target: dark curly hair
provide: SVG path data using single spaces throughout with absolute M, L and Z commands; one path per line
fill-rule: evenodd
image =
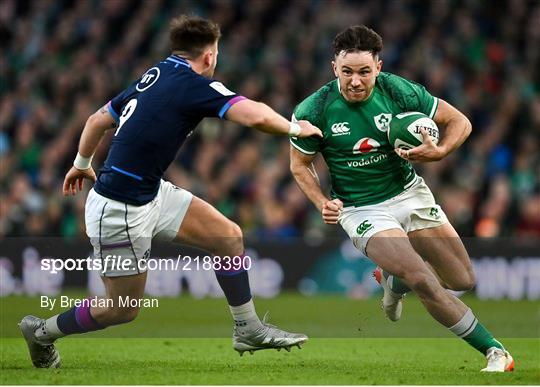
M 382 51 L 383 43 L 381 36 L 371 29 L 364 25 L 350 26 L 336 35 L 333 41 L 334 56 L 338 56 L 343 51 L 347 52 L 362 51 L 369 51 L 373 56 L 377 55 Z

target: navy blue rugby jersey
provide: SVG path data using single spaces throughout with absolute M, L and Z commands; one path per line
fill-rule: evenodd
M 98 175 L 94 188 L 96 192 L 111 199 L 135 205 L 142 205 L 148 203 L 156 196 L 163 174 L 175 157 L 177 152 L 188 136 L 204 117 L 222 117 L 234 103 L 246 98 L 237 95 L 219 82 L 204 77 L 194 72 L 189 63 L 180 57 L 172 55 L 148 70 L 144 75 L 108 103 L 108 110 L 118 123 L 105 163 Z

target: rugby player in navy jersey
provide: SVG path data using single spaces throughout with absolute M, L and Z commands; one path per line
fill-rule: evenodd
M 63 187 L 64 196 L 81 192 L 84 178 L 96 183 L 86 200 L 85 217 L 87 233 L 94 248 L 94 257 L 103 259 L 108 256 L 120 257 L 124 267 L 106 267 L 103 276 L 107 299 L 113 300 L 113 307 L 95 307 L 84 304 L 48 319 L 26 316 L 19 325 L 27 342 L 33 364 L 39 368 L 51 368 L 60 366 L 60 356 L 53 343 L 56 339 L 73 334 L 94 331 L 134 320 L 139 312 L 138 307 L 121 307 L 118 300 L 122 298 L 139 299 L 143 297 L 147 273 L 141 270 L 140 262 L 149 257 L 152 239 L 171 240 L 204 249 L 219 257 L 241 257 L 244 253 L 242 233 L 239 227 L 206 202 L 162 179 L 164 173 L 187 137 L 204 117 L 220 117 L 268 133 L 301 137 L 322 136 L 321 131 L 305 120 L 293 124 L 263 103 L 252 101 L 229 90 L 222 84 L 212 79 L 217 61 L 220 32 L 218 25 L 202 18 L 181 16 L 172 20 L 170 28 L 171 55 L 149 69 L 126 89 L 89 117 L 83 130 L 73 168 L 66 175 Z M 227 299 L 234 321 L 233 348 L 239 352 L 276 348 L 287 348 L 304 343 L 308 336 L 283 331 L 259 319 L 253 304 L 247 271 L 242 269 L 234 271 L 225 263 L 214 273 Z M 115 130 L 107 159 L 97 178 L 91 166 L 91 158 L 107 130 Z

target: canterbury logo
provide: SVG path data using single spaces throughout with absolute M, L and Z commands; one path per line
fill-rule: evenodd
M 331 130 L 334 136 L 335 135 L 339 135 L 350 134 L 349 122 L 342 122 L 340 123 L 336 123 L 331 126 Z
M 373 226 L 368 220 L 364 220 L 357 228 L 357 230 L 356 230 L 358 235 L 362 236 L 368 231 L 373 228 Z

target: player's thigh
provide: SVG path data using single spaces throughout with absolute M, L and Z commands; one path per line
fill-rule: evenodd
M 422 178 L 418 177 L 416 181 L 392 206 L 394 215 L 399 219 L 408 235 L 414 248 L 431 266 L 446 286 L 452 289 L 459 290 L 469 289 L 474 281 L 471 264 L 466 251 L 459 237 L 449 222 L 443 210 L 436 202 L 431 191 Z
M 143 297 L 147 278 L 147 272 L 130 276 L 108 277 L 102 277 L 105 287 L 107 297 L 117 301 L 119 297 L 127 297 L 135 299 L 139 299 Z
M 367 256 L 375 263 L 384 270 L 403 279 L 418 281 L 423 276 L 431 277 L 433 275 L 423 261 L 422 257 L 417 253 L 409 241 L 409 239 L 403 230 L 395 228 L 382 231 L 375 234 L 367 241 L 366 250 Z
M 176 186 L 169 182 L 161 180 L 158 192 L 154 200 L 156 208 L 158 212 L 158 218 L 152 233 L 153 237 L 158 240 L 169 241 L 173 240 L 177 235 L 180 228 L 183 223 L 189 208 L 193 199 L 193 193 Z
M 417 289 L 423 294 L 437 281 L 434 275 L 411 245 L 407 236 L 401 225 L 385 204 L 356 208 L 348 207 L 343 210 L 340 219 L 340 223 L 358 249 L 384 270 L 405 280 L 412 288 Z
M 243 254 L 243 246 L 242 233 L 238 225 L 227 218 L 211 205 L 198 197 L 194 196 L 190 204 L 183 221 L 174 240 L 177 242 L 188 244 L 209 251 L 214 254 L 233 256 Z
M 446 223 L 441 226 L 421 229 L 409 232 L 408 236 L 414 249 L 427 261 L 428 261 L 448 287 L 455 290 L 468 290 L 474 286 L 475 278 L 473 268 L 468 254 L 459 236 L 450 223 Z
M 94 250 L 94 259 L 101 261 L 104 277 L 116 277 L 137 275 L 145 271 L 144 262 L 150 253 L 152 234 L 151 230 L 158 215 L 154 209 L 154 203 L 149 203 L 142 206 L 135 206 L 106 198 L 91 190 L 88 196 L 85 208 L 85 215 L 86 231 Z
M 382 231 L 393 229 L 402 229 L 400 224 L 397 220 L 384 204 L 359 207 L 345 207 L 342 211 L 339 218 L 339 222 L 353 243 L 356 248 L 366 255 L 366 245 L 372 236 Z

